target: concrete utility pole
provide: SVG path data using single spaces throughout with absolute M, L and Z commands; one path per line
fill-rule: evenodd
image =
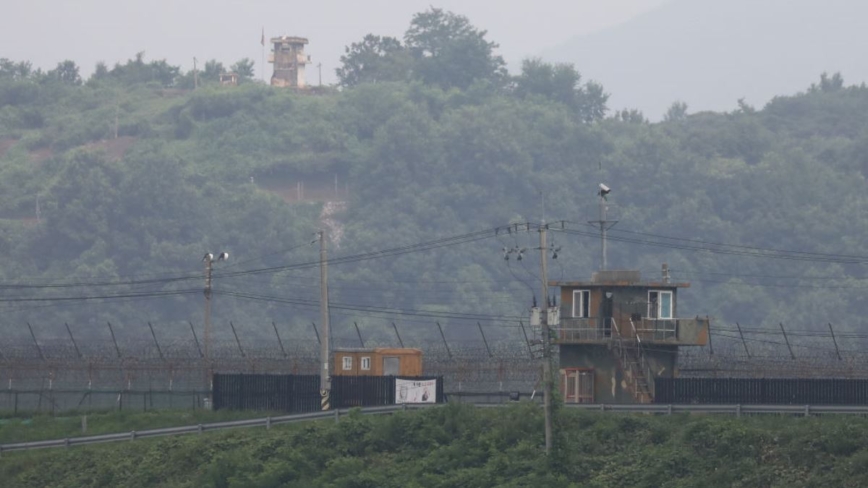
M 211 311 L 212 279 L 213 254 L 207 253 L 204 259 L 205 265 L 205 283 L 204 294 L 205 298 L 204 319 L 204 355 L 206 376 L 210 376 L 208 372 L 211 366 L 210 345 L 211 347 Z M 208 381 L 210 384 L 210 377 Z
M 204 319 L 204 355 L 205 365 L 204 372 L 206 376 L 206 387 L 211 391 L 211 369 L 212 365 L 211 350 L 211 307 L 212 285 L 212 278 L 213 262 L 227 260 L 229 256 L 228 252 L 222 252 L 216 259 L 212 253 L 206 253 L 203 259 L 205 266 L 205 283 L 204 294 L 205 298 Z
M 321 320 L 321 365 L 320 380 L 321 406 L 322 410 L 330 410 L 330 385 L 329 366 L 330 360 L 329 355 L 330 351 L 329 344 L 329 308 L 327 263 L 327 236 L 325 230 L 320 230 L 318 234 L 320 245 L 321 296 L 320 302 Z
M 543 356 L 544 407 L 545 435 L 545 449 L 547 456 L 552 448 L 552 406 L 553 384 L 551 358 L 551 354 L 549 314 L 549 300 L 547 270 L 547 255 L 548 251 L 547 240 L 547 226 L 544 220 L 539 227 L 540 239 L 541 263 L 542 293 L 543 307 L 544 312 L 540 314 L 544 349 Z

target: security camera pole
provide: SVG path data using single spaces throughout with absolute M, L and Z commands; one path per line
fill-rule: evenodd
M 607 230 L 617 224 L 618 220 L 608 220 L 608 214 L 609 208 L 607 196 L 612 190 L 606 185 L 600 182 L 598 194 L 600 198 L 599 203 L 599 220 L 593 221 L 589 221 L 590 224 L 599 225 L 601 233 L 601 270 L 607 270 Z
M 327 242 L 325 230 L 319 230 L 318 235 L 320 243 L 321 298 L 320 300 L 321 316 L 321 365 L 320 378 L 321 410 L 330 410 L 329 343 L 329 308 L 328 287 L 327 264 Z
M 204 322 L 204 353 L 205 365 L 204 372 L 206 376 L 206 386 L 210 392 L 212 387 L 211 376 L 211 369 L 212 365 L 211 358 L 211 307 L 212 285 L 212 271 L 214 262 L 227 260 L 229 256 L 229 252 L 221 252 L 216 259 L 212 253 L 206 253 L 203 259 L 205 263 L 205 284 L 204 293 L 205 299 Z

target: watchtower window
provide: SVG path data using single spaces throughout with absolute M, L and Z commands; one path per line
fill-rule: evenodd
M 663 291 L 653 290 L 648 292 L 648 317 L 652 319 L 669 319 L 673 318 L 673 293 L 670 291 Z
M 342 360 L 342 369 L 346 371 L 352 370 L 353 357 L 349 356 L 344 356 Z
M 590 315 L 590 290 L 573 290 L 573 301 L 572 316 L 578 318 L 588 318 Z

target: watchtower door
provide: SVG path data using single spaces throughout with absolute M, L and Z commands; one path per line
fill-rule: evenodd
M 398 376 L 400 373 L 400 357 L 383 357 L 383 376 Z
M 570 368 L 560 370 L 561 390 L 565 403 L 594 403 L 594 369 Z
M 611 290 L 607 289 L 602 289 L 602 299 L 600 316 L 605 337 L 611 337 L 612 331 L 613 303 L 613 294 Z

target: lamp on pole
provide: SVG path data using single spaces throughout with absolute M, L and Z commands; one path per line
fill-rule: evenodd
M 214 262 L 229 260 L 229 252 L 222 252 L 215 258 L 214 254 L 209 252 L 204 255 L 203 260 L 205 264 L 205 283 L 204 294 L 205 298 L 204 321 L 204 353 L 205 365 L 204 372 L 206 376 L 206 386 L 210 392 L 212 388 L 211 376 L 210 372 L 212 367 L 211 354 L 211 308 L 212 286 L 212 272 Z

